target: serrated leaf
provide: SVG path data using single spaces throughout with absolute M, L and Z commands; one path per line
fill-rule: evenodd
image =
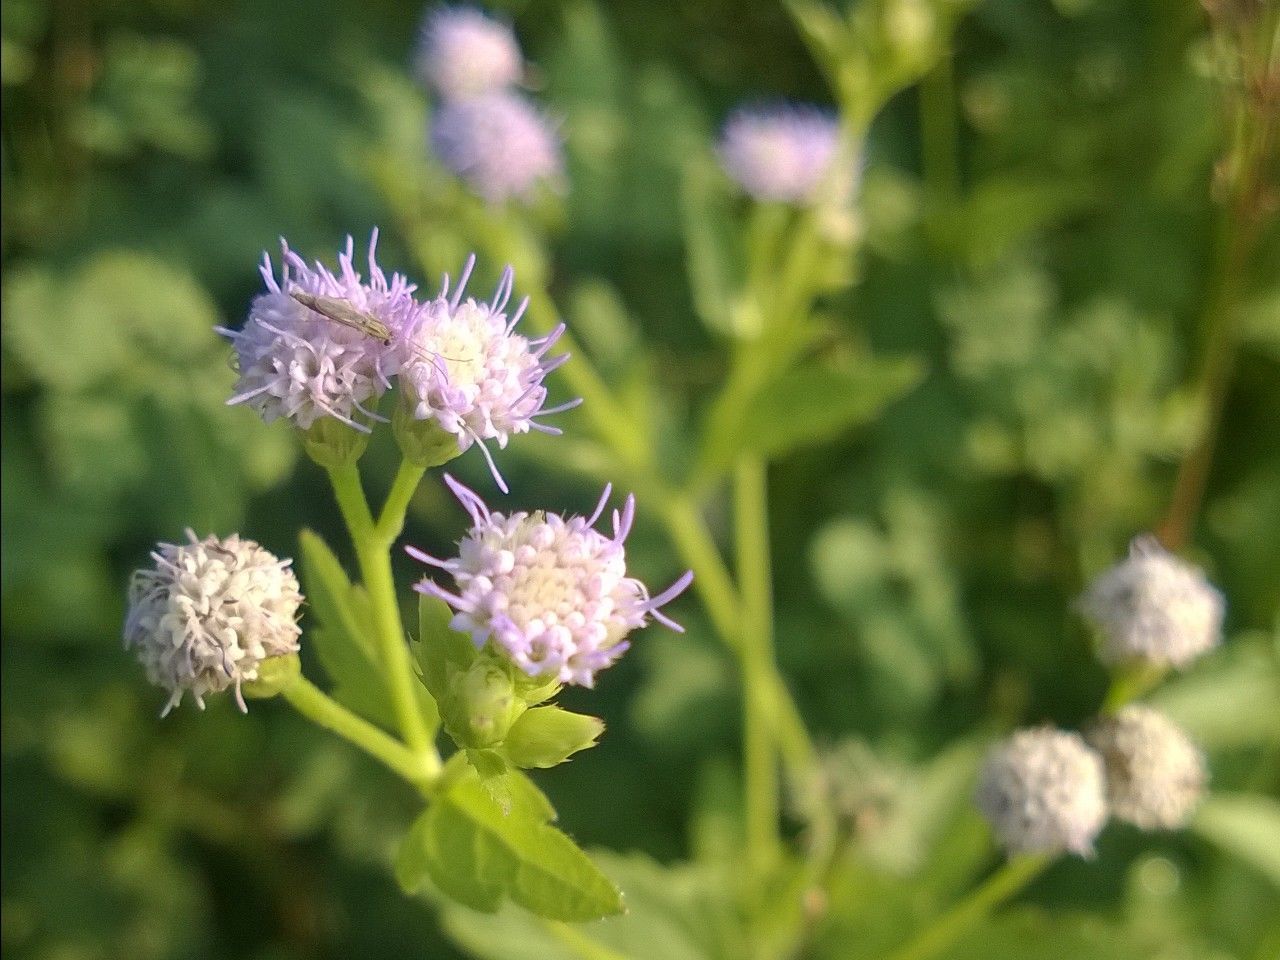
M 1235 857 L 1252 865 L 1268 877 L 1275 886 L 1280 887 L 1280 801 L 1262 795 L 1216 794 L 1204 799 L 1191 824 L 1192 830 Z
M 511 788 L 511 808 L 505 812 L 473 772 L 467 771 L 416 820 L 402 844 L 396 867 L 397 879 L 406 891 L 416 891 L 427 877 L 445 894 L 461 903 L 484 912 L 495 912 L 507 898 L 540 916 L 561 921 L 588 921 L 623 912 L 621 893 L 567 836 L 548 824 L 554 812 L 542 794 L 527 778 L 515 771 L 508 774 Z

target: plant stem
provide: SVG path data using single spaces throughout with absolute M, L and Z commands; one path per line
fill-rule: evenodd
M 779 848 L 778 825 L 780 813 L 779 781 L 773 739 L 769 729 L 772 710 L 767 708 L 759 692 L 770 688 L 770 676 L 777 672 L 773 653 L 772 586 L 767 504 L 767 472 L 764 462 L 755 456 L 740 457 L 735 472 L 735 528 L 738 576 L 742 592 L 743 616 L 740 643 L 744 720 L 744 768 L 747 856 L 753 876 L 759 878 L 774 862 Z
M 283 690 L 282 694 L 301 715 L 352 743 L 425 792 L 435 778 L 435 772 L 422 759 L 384 731 L 345 708 L 303 677 L 299 676 Z
M 1237 349 L 1240 294 L 1245 287 L 1247 269 L 1267 215 L 1263 199 L 1268 173 L 1276 159 L 1273 141 L 1278 126 L 1274 118 L 1274 104 L 1265 104 L 1249 86 L 1252 81 L 1262 88 L 1266 72 L 1276 70 L 1263 52 L 1255 65 L 1252 52 L 1242 43 L 1241 71 L 1246 81 L 1236 90 L 1228 118 L 1235 133 L 1221 164 L 1235 174 L 1227 186 L 1227 197 L 1216 226 L 1216 242 L 1202 323 L 1203 355 L 1197 385 L 1205 406 L 1205 421 L 1200 436 L 1179 464 L 1168 511 L 1159 528 L 1160 539 L 1170 551 L 1185 546 L 1192 534 L 1207 488 L 1223 414 L 1234 370 Z M 1264 46 L 1275 33 L 1262 32 Z
M 952 57 L 948 51 L 940 57 L 935 67 L 922 78 L 919 90 L 920 123 L 923 169 L 926 193 L 931 209 L 928 221 L 935 243 L 942 239 L 947 215 L 959 195 L 958 153 L 954 104 L 954 69 Z
M 338 468 L 327 468 L 335 497 L 353 543 L 357 547 L 373 533 L 374 522 L 362 487 L 358 468 L 352 465 Z
M 375 631 L 381 651 L 394 713 L 408 748 L 437 774 L 440 766 L 440 759 L 417 703 L 409 652 L 395 592 L 388 546 L 379 536 L 362 489 L 358 467 L 352 465 L 328 469 L 336 498 L 349 529 L 373 613 Z M 397 475 L 397 486 L 402 483 L 402 476 Z M 404 520 L 402 512 L 397 526 Z
M 1052 858 L 1043 855 L 1013 857 L 962 900 L 936 919 L 904 947 L 890 955 L 889 960 L 930 960 L 952 945 L 972 927 L 983 919 L 994 909 L 1020 891 L 1037 876 L 1052 862 Z
M 427 468 L 415 464 L 404 458 L 401 463 L 375 527 L 377 537 L 390 547 L 399 536 L 403 529 L 405 518 L 409 504 Z
M 735 650 L 740 648 L 739 629 L 740 598 L 726 565 L 698 508 L 688 495 L 672 493 L 665 500 L 661 515 L 668 533 L 682 559 L 694 573 L 693 588 L 701 600 L 714 628 L 726 645 Z
M 1141 697 L 1158 685 L 1168 671 L 1166 667 L 1147 664 L 1141 664 L 1120 669 L 1114 675 L 1110 686 L 1106 694 L 1101 711 L 1104 715 L 1113 716 L 1129 703 Z

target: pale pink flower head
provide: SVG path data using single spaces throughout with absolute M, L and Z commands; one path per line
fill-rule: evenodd
M 459 449 L 465 452 L 474 442 L 483 449 L 500 488 L 506 489 L 484 443 L 491 440 L 504 449 L 512 435 L 535 431 L 558 435 L 559 429 L 540 422 L 537 418 L 571 409 L 581 401 L 575 400 L 548 409 L 545 376 L 568 360 L 568 355 L 546 356 L 565 329 L 560 325 L 547 336 L 530 340 L 515 331 L 527 305 L 527 297 L 507 316 L 514 279 L 510 266 L 503 273 L 492 298 L 485 303 L 463 295 L 475 261 L 469 257 L 452 292 L 447 275 L 438 296 L 410 317 L 410 322 L 398 330 L 394 345 L 398 352 L 399 382 L 415 419 L 434 421 L 441 429 L 457 437 Z
M 440 7 L 430 11 L 425 21 L 416 55 L 417 71 L 423 82 L 443 98 L 450 99 L 474 96 L 518 84 L 523 71 L 523 58 L 511 25 L 494 19 L 477 9 L 469 7 Z
M 658 596 L 651 596 L 643 583 L 627 575 L 624 543 L 634 519 L 635 500 L 628 496 L 622 511 L 613 511 L 611 536 L 593 528 L 603 512 L 612 489 L 607 486 L 595 511 L 589 518 L 523 511 L 505 514 L 490 510 L 478 495 L 446 475 L 445 480 L 471 516 L 472 524 L 454 559 L 440 560 L 412 547 L 407 550 L 414 558 L 449 572 L 457 585 L 454 593 L 425 578 L 416 590 L 442 599 L 454 609 L 453 629 L 470 634 L 478 649 L 488 644 L 529 676 L 592 687 L 597 673 L 617 660 L 629 647 L 628 635 L 653 619 L 679 632 L 683 629 L 659 609 L 683 591 L 693 579 L 689 571 Z

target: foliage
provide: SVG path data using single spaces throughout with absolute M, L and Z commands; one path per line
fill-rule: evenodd
M 1214 414 L 1202 371 L 1219 310 L 1236 308 L 1236 355 L 1193 553 L 1229 597 L 1228 643 L 1201 665 L 1151 695 L 1209 751 L 1214 790 L 1188 833 L 1147 835 L 1111 826 L 1094 862 L 1057 862 L 1013 906 L 978 923 L 947 956 L 1041 958 L 1209 955 L 1261 960 L 1279 949 L 1280 643 L 1280 349 L 1280 238 L 1260 217 L 1250 256 L 1233 261 L 1231 80 L 1222 33 L 1198 6 L 1105 5 L 1087 0 L 867 0 L 849 5 L 705 0 L 655 12 L 644 0 L 507 4 L 567 142 L 569 192 L 524 214 L 486 209 L 424 153 L 428 105 L 406 68 L 420 10 L 386 3 L 69 5 L 6 0 L 3 27 L 3 642 L 4 948 L 19 957 L 268 958 L 343 956 L 708 960 L 754 956 L 883 957 L 991 872 L 995 857 L 969 797 L 985 741 L 1020 722 L 1080 723 L 1097 707 L 1107 681 L 1070 609 L 1083 581 L 1114 560 L 1132 533 L 1158 525 Z M 477 248 L 486 284 L 511 260 L 534 323 L 564 317 L 610 393 L 565 417 L 566 438 L 514 441 L 502 464 L 522 502 L 586 507 L 601 477 L 635 485 L 645 520 L 628 546 L 649 583 L 675 572 L 690 505 L 730 556 L 735 463 L 767 460 L 778 666 L 822 754 L 821 777 L 802 782 L 788 766 L 786 840 L 799 853 L 759 870 L 745 863 L 737 651 L 719 642 L 725 607 L 682 600 L 684 637 L 647 633 L 596 690 L 564 694 L 564 709 L 603 717 L 609 734 L 563 767 L 546 739 L 460 750 L 430 804 L 349 746 L 303 725 L 281 702 L 255 701 L 243 718 L 226 701 L 156 722 L 157 701 L 118 646 L 123 584 L 154 540 L 241 529 L 284 556 L 296 552 L 307 598 L 304 666 L 345 706 L 385 730 L 397 720 L 370 636 L 370 593 L 355 584 L 329 492 L 290 434 L 223 405 L 234 377 L 212 325 L 237 322 L 257 285 L 253 262 L 281 233 L 308 256 L 383 225 L 382 260 L 430 284 Z M 735 102 L 775 95 L 837 104 L 864 129 L 868 161 L 853 222 L 831 225 L 746 205 L 715 167 L 712 131 Z M 471 666 L 434 661 L 426 642 L 450 633 L 422 604 L 416 705 L 435 730 L 436 692 Z M 412 541 L 444 546 L 458 534 L 458 510 L 428 481 L 409 505 Z M 372 488 L 391 486 L 396 451 L 381 435 L 362 462 Z M 821 240 L 807 261 L 784 239 L 812 226 Z M 831 800 L 838 824 L 814 821 L 813 797 Z M 469 455 L 458 471 L 484 483 L 483 463 Z

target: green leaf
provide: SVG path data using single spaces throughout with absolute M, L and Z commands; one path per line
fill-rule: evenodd
M 659 865 L 641 855 L 621 855 L 601 850 L 596 856 L 605 872 L 627 891 L 627 913 L 581 927 L 543 922 L 523 911 L 507 906 L 494 915 L 482 915 L 450 903 L 443 907 L 444 930 L 471 956 L 488 960 L 705 960 L 746 956 L 747 950 L 733 898 L 721 872 L 692 864 Z
M 319 626 L 310 631 L 309 639 L 325 671 L 334 683 L 334 698 L 369 719 L 391 729 L 396 727 L 389 694 L 367 626 L 373 622 L 368 596 L 363 589 L 352 584 L 334 554 L 316 533 L 304 529 L 300 534 L 301 562 L 307 597 Z
M 716 476 L 742 452 L 750 452 L 766 458 L 776 458 L 802 446 L 825 443 L 857 425 L 871 421 L 886 406 L 912 388 L 923 376 L 922 364 L 912 357 L 881 359 L 866 358 L 845 367 L 803 366 L 783 376 L 752 397 L 733 429 L 722 430 L 707 437 L 703 466 L 703 476 Z
M 604 722 L 596 717 L 574 713 L 555 706 L 544 706 L 528 710 L 513 725 L 505 739 L 504 750 L 514 765 L 524 768 L 549 768 L 564 762 L 574 753 L 594 746 L 604 729 Z
M 621 892 L 566 835 L 548 824 L 555 813 L 543 795 L 526 777 L 515 771 L 510 772 L 511 808 L 505 812 L 473 772 L 467 771 L 414 822 L 402 845 L 396 868 L 397 879 L 407 892 L 418 890 L 427 876 L 444 893 L 467 906 L 486 912 L 495 912 L 507 898 L 540 916 L 561 921 L 587 921 L 623 912 Z
M 1280 802 L 1273 798 L 1257 795 L 1231 794 L 1214 794 L 1204 800 L 1191 823 L 1192 830 L 1230 854 L 1254 866 L 1280 888 Z

